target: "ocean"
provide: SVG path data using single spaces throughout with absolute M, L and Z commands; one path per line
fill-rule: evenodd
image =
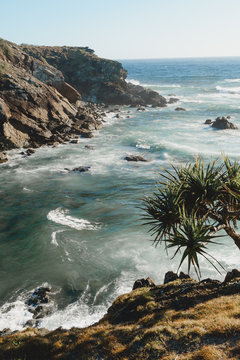
M 169 168 L 170 164 L 179 165 L 200 156 L 206 161 L 220 158 L 223 152 L 235 161 L 240 159 L 239 142 L 240 130 L 217 131 L 204 124 L 206 119 L 214 119 L 219 116 L 231 116 L 231 121 L 240 127 L 240 58 L 211 58 L 207 59 L 137 60 L 121 60 L 122 64 L 128 71 L 128 81 L 157 91 L 166 98 L 177 97 L 180 101 L 165 108 L 147 108 L 142 112 L 130 107 L 122 107 L 121 118 L 116 118 L 114 113 L 107 113 L 104 128 L 96 132 L 93 139 L 82 139 L 79 144 L 64 144 L 55 148 L 43 147 L 30 157 L 22 157 L 19 150 L 10 151 L 10 162 L 0 165 L 0 195 L 1 199 L 0 228 L 0 329 L 21 330 L 32 316 L 24 302 L 38 286 L 51 286 L 52 309 L 48 315 L 39 321 L 38 326 L 50 329 L 88 326 L 99 320 L 117 296 L 130 291 L 136 279 L 149 276 L 157 283 L 162 283 L 166 271 L 177 270 L 179 258 L 172 260 L 162 247 L 154 248 L 148 226 L 143 226 L 141 207 L 143 197 L 151 194 L 155 189 L 161 168 Z M 212 245 L 209 251 L 228 269 L 237 268 L 240 261 L 239 253 L 231 238 L 221 238 L 221 245 Z M 222 280 L 225 274 L 220 275 L 201 258 L 202 278 L 210 277 Z M 128 162 L 123 158 L 129 154 L 140 154 L 150 162 L 142 163 Z M 65 172 L 64 168 L 73 168 L 79 166 L 91 166 L 90 171 L 85 173 Z M 178 112 L 174 109 L 180 106 L 187 110 Z M 95 149 L 88 149 L 84 145 L 92 145 Z M 187 271 L 184 265 L 181 270 Z

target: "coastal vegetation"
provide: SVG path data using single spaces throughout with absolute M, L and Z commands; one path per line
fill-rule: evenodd
M 5 360 L 15 359 L 28 360 L 56 359 L 67 360 L 73 359 L 86 360 L 102 359 L 107 360 L 146 360 L 151 359 L 174 360 L 238 360 L 240 355 L 240 343 L 239 330 L 240 326 L 239 309 L 240 304 L 239 285 L 239 279 L 232 279 L 229 283 L 210 280 L 199 282 L 190 279 L 178 280 L 162 285 L 139 288 L 121 296 L 116 299 L 102 320 L 92 326 L 82 329 L 74 328 L 66 330 L 60 328 L 50 332 L 45 329 L 29 329 L 0 337 L 0 359 Z
M 224 156 L 221 165 L 216 161 L 212 161 L 205 166 L 204 162 L 198 157 L 194 164 L 188 163 L 178 168 L 172 165 L 172 170 L 163 170 L 160 174 L 160 180 L 156 191 L 151 197 L 147 197 L 144 202 L 144 210 L 147 215 L 143 218 L 152 226 L 150 230 L 155 237 L 153 243 L 156 247 L 159 243 L 164 243 L 166 249 L 175 248 L 174 258 L 182 249 L 183 251 L 178 270 L 186 258 L 188 262 L 188 273 L 192 265 L 199 279 L 201 274 L 198 257 L 200 255 L 204 257 L 218 272 L 221 265 L 216 258 L 206 251 L 208 245 L 214 243 L 218 245 L 220 236 L 215 235 L 218 231 L 224 230 L 226 234 L 230 236 L 240 250 L 240 235 L 236 232 L 237 226 L 237 222 L 240 218 L 240 164 L 236 161 L 232 162 L 229 158 Z

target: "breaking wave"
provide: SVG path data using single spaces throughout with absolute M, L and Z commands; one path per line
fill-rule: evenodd
M 87 220 L 83 219 L 79 219 L 75 217 L 68 215 L 69 211 L 70 210 L 65 210 L 61 208 L 57 208 L 57 209 L 50 211 L 47 216 L 47 219 L 56 223 L 59 224 L 73 228 L 77 230 L 85 230 L 83 229 L 90 230 L 98 230 L 99 228 L 99 224 L 92 224 Z M 55 244 L 56 240 L 55 238 L 56 234 L 54 234 L 52 238 L 52 242 Z

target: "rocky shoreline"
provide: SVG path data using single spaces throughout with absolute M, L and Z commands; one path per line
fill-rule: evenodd
M 131 292 L 120 296 L 115 300 L 105 316 L 98 323 L 83 329 L 74 328 L 67 330 L 60 328 L 54 331 L 29 327 L 25 330 L 20 332 L 11 332 L 7 329 L 1 333 L 0 342 L 0 358 L 4 360 L 19 358 L 40 360 L 41 359 L 100 359 L 104 360 L 147 359 L 212 360 L 217 359 L 228 360 L 238 360 L 240 352 L 240 321 L 239 317 L 240 295 L 240 272 L 235 269 L 227 274 L 223 283 L 217 280 L 205 279 L 199 282 L 182 273 L 179 276 L 171 271 L 165 274 L 164 285 L 156 285 L 150 278 L 137 280 Z M 26 302 L 33 310 L 35 321 L 43 315 L 43 308 L 49 301 L 50 288 L 38 288 Z
M 20 46 L 0 39 L 0 162 L 8 161 L 4 151 L 16 148 L 36 148 L 46 145 L 54 146 L 58 144 L 70 141 L 77 142 L 78 137 L 92 137 L 94 130 L 100 129 L 103 125 L 103 120 L 107 107 L 114 104 L 135 106 L 144 106 L 149 105 L 163 107 L 167 104 L 167 100 L 156 92 L 126 82 L 127 71 L 123 69 L 121 64 L 115 61 L 98 58 L 93 51 L 87 48 L 59 47 L 48 47 Z

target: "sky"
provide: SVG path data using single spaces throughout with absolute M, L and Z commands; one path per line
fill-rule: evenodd
M 0 0 L 1 10 L 0 37 L 19 44 L 24 43 L 39 45 L 50 45 L 87 46 L 95 50 L 96 54 L 102 57 L 113 59 L 134 59 L 196 57 L 240 56 L 239 38 L 240 34 L 240 0 L 84 0 Z

